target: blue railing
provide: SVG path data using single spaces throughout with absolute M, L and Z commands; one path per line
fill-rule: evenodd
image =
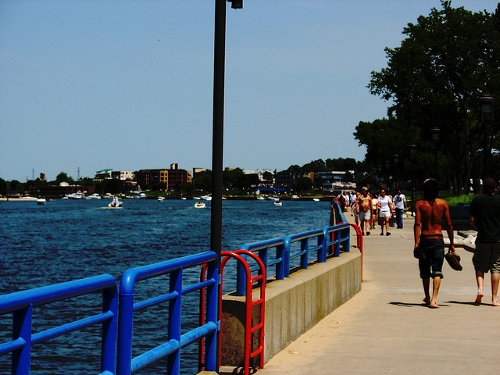
M 250 243 L 242 245 L 241 249 L 247 250 L 257 253 L 265 266 L 268 277 L 274 275 L 278 281 L 290 276 L 290 272 L 296 268 L 304 269 L 308 268 L 309 264 L 315 262 L 325 262 L 328 256 L 339 256 L 342 248 L 344 252 L 348 252 L 350 248 L 350 226 L 347 222 L 344 224 L 340 224 L 317 230 L 308 231 L 293 235 Z M 245 295 L 245 288 L 246 282 L 245 273 L 242 265 L 238 264 L 237 268 L 236 287 L 238 295 Z M 296 258 L 298 260 L 298 264 L 293 263 Z M 270 267 L 274 267 L 274 271 L 270 272 Z M 314 257 L 309 256 L 314 252 Z
M 0 354 L 12 352 L 11 373 L 15 375 L 24 375 L 30 373 L 32 346 L 41 342 L 98 324 L 102 326 L 101 347 L 101 374 L 114 374 L 116 364 L 115 357 L 117 341 L 118 297 L 116 282 L 111 275 L 101 275 L 93 277 L 57 284 L 0 296 L 0 315 L 12 313 L 13 317 L 12 341 L 0 344 Z M 33 334 L 34 308 L 75 297 L 86 296 L 96 292 L 102 292 L 102 312 L 61 325 L 38 332 Z
M 179 374 L 180 370 L 181 349 L 205 337 L 205 369 L 209 371 L 216 371 L 217 337 L 217 332 L 219 328 L 217 317 L 218 301 L 218 261 L 216 252 L 206 252 L 198 255 L 188 256 L 178 259 L 131 269 L 125 272 L 120 283 L 118 365 L 118 375 L 128 375 L 143 368 L 164 357 L 168 357 L 167 366 L 167 374 Z M 132 358 L 134 312 L 167 302 L 169 303 L 168 335 L 168 341 L 136 357 Z M 189 293 L 198 292 L 202 289 L 206 289 L 206 322 L 202 325 L 183 334 L 181 329 L 182 315 L 182 296 Z M 134 302 L 134 291 L 138 282 L 162 276 L 168 274 L 170 278 L 168 292 L 140 302 Z M 206 277 L 201 281 L 188 286 L 182 285 L 187 281 L 183 276 L 185 269 L 203 265 L 208 264 Z

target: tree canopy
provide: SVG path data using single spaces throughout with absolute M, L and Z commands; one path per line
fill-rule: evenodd
M 435 152 L 437 163 L 437 178 L 449 184 L 458 193 L 465 192 L 471 178 L 479 178 L 498 173 L 499 167 L 498 158 L 492 158 L 492 151 L 500 149 L 499 105 L 494 106 L 492 115 L 481 118 L 480 97 L 486 95 L 500 100 L 500 3 L 494 14 L 487 11 L 474 13 L 463 8 L 453 8 L 450 1 L 441 0 L 442 9 L 433 8 L 428 16 L 420 16 L 415 24 L 409 23 L 402 31 L 406 37 L 398 48 L 385 48 L 388 64 L 380 72 L 372 72 L 368 88 L 373 95 L 377 95 L 389 102 L 388 118 L 359 123 L 354 134 L 359 143 L 367 146 L 366 163 L 375 167 L 397 154 L 408 169 L 416 170 L 421 179 L 435 175 L 432 156 Z M 410 160 L 410 145 L 417 145 L 418 154 Z M 431 129 L 439 128 L 439 140 L 433 142 Z

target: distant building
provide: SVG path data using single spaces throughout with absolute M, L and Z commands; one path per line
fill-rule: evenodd
M 112 169 L 102 169 L 104 170 L 96 171 L 96 173 L 94 179 L 94 181 L 101 181 L 107 179 L 118 179 L 122 181 L 129 180 L 133 180 L 135 177 L 135 173 L 132 171 L 116 171 Z
M 180 185 L 187 183 L 192 183 L 192 177 L 190 173 L 183 169 L 179 169 L 177 163 L 171 164 L 170 169 L 143 169 L 135 172 L 135 176 L 136 180 L 142 189 L 150 189 L 161 183 L 165 184 L 166 189 L 170 189 L 178 187 Z
M 356 183 L 346 181 L 346 171 L 330 171 L 328 172 L 318 172 L 317 175 L 321 177 L 323 181 L 323 192 L 326 194 L 338 194 L 345 190 L 351 190 L 356 189 Z

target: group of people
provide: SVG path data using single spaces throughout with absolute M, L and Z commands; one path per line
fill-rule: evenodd
M 453 227 L 448 204 L 445 200 L 438 198 L 438 182 L 434 179 L 427 179 L 423 185 L 423 199 L 418 201 L 415 208 L 414 239 L 415 239 L 414 248 L 419 255 L 419 268 L 424 290 L 424 303 L 431 308 L 438 308 L 437 299 L 442 277 L 443 279 L 442 266 L 445 259 L 442 222 L 446 222 L 446 230 L 450 241 L 449 250 L 451 254 L 455 252 Z M 500 215 L 500 196 L 497 192 L 497 181 L 491 177 L 484 180 L 484 194 L 474 197 L 470 206 L 470 222 L 477 229 L 476 246 L 472 260 L 474 266 L 478 290 L 475 303 L 480 305 L 483 297 L 484 273 L 491 272 L 492 306 L 499 306 L 497 296 L 500 278 Z M 430 290 L 430 282 L 432 278 L 432 294 Z
M 448 203 L 444 199 L 438 198 L 439 184 L 435 179 L 430 178 L 423 182 L 423 198 L 415 203 L 414 240 L 414 253 L 419 255 L 419 269 L 424 291 L 424 297 L 423 301 L 428 307 L 438 308 L 437 298 L 441 282 L 443 277 L 442 268 L 445 256 L 442 222 L 446 224 L 445 228 L 450 242 L 448 251 L 455 254 L 454 231 Z M 474 254 L 472 260 L 475 272 L 477 288 L 476 304 L 480 305 L 483 297 L 484 277 L 485 273 L 491 272 L 492 306 L 500 306 L 497 297 L 500 281 L 500 194 L 497 187 L 498 181 L 490 177 L 484 180 L 484 194 L 474 197 L 470 205 L 470 224 L 477 229 Z M 363 235 L 370 235 L 370 230 L 375 228 L 377 221 L 381 228 L 381 235 L 389 236 L 390 219 L 395 212 L 397 228 L 403 228 L 403 216 L 407 206 L 406 197 L 399 188 L 394 198 L 387 194 L 383 188 L 377 196 L 370 194 L 367 188 L 362 188 L 360 192 L 344 197 L 342 201 L 347 202 L 355 216 L 356 224 L 360 226 Z
M 398 230 L 403 228 L 403 216 L 407 206 L 406 197 L 399 188 L 397 194 L 393 197 L 387 194 L 383 188 L 377 196 L 370 194 L 367 188 L 363 187 L 361 192 L 351 194 L 350 203 L 352 213 L 355 217 L 355 221 L 361 228 L 363 235 L 370 235 L 370 230 L 376 228 L 377 222 L 381 228 L 380 235 L 384 235 L 384 228 L 386 237 L 392 234 L 389 230 L 390 224 L 390 220 L 394 213 L 396 214 L 396 222 Z

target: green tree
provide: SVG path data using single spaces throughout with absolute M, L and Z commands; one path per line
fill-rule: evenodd
M 73 178 L 67 175 L 68 174 L 64 172 L 60 172 L 56 177 L 55 183 L 58 184 L 62 183 L 60 182 L 65 182 L 71 184 L 75 183 L 74 182 Z
M 418 145 L 419 153 L 431 155 L 435 152 L 430 130 L 436 127 L 441 130 L 436 152 L 439 159 L 439 178 L 447 179 L 457 194 L 467 189 L 470 177 L 479 177 L 490 173 L 491 149 L 499 149 L 500 135 L 498 105 L 486 129 L 480 117 L 479 98 L 485 93 L 500 97 L 500 5 L 494 14 L 485 11 L 474 13 L 463 8 L 452 8 L 451 1 L 441 1 L 442 9 L 433 8 L 429 16 L 420 16 L 416 24 L 411 23 L 402 31 L 406 37 L 398 48 L 385 48 L 389 66 L 378 72 L 372 72 L 372 77 L 368 87 L 371 93 L 379 96 L 391 103 L 388 109 L 388 119 L 377 120 L 371 123 L 360 123 L 354 134 L 360 143 L 367 146 L 366 161 L 374 164 L 381 163 L 393 153 L 407 155 L 408 145 Z M 389 142 L 381 143 L 381 135 Z

